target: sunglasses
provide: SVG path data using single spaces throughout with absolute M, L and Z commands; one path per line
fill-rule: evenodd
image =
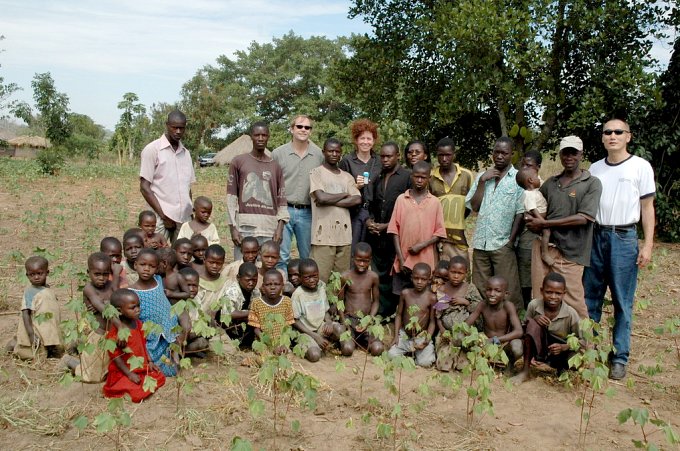
M 311 130 L 312 128 L 312 126 L 307 125 L 295 124 L 295 127 L 298 129 Z
M 607 136 L 614 134 L 618 136 L 623 134 L 626 133 L 630 133 L 628 130 L 618 129 L 613 130 L 609 129 L 603 131 L 603 134 Z

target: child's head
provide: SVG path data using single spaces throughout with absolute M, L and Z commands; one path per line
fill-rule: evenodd
M 131 228 L 125 234 L 123 238 L 123 251 L 125 258 L 130 264 L 134 264 L 135 261 L 139 253 L 143 247 L 143 239 L 139 232 L 135 231 L 130 232 Z
M 409 167 L 413 167 L 418 161 L 429 161 L 430 159 L 426 146 L 424 142 L 417 140 L 408 142 L 404 150 L 405 161 Z
M 88 257 L 87 264 L 88 268 L 87 273 L 90 279 L 90 283 L 96 288 L 100 289 L 106 286 L 112 271 L 111 266 L 111 258 L 106 254 L 102 252 L 95 252 Z
M 469 265 L 467 259 L 461 256 L 455 256 L 449 261 L 448 274 L 448 279 L 450 283 L 454 286 L 459 286 L 465 282 L 469 269 Z
M 371 246 L 367 243 L 363 242 L 359 242 L 355 247 L 354 251 L 354 255 L 352 259 L 353 263 L 354 269 L 357 273 L 365 273 L 369 268 L 371 263 L 372 255 L 372 250 Z
M 199 288 L 199 276 L 198 272 L 194 269 L 190 267 L 186 267 L 179 271 L 179 272 L 185 280 L 188 287 L 191 298 L 193 298 L 197 295 Z
M 157 272 L 158 274 L 165 275 L 175 269 L 177 262 L 177 258 L 176 253 L 173 249 L 167 248 L 156 249 L 156 253 L 159 258 L 159 266 Z
M 158 255 L 154 249 L 148 248 L 144 248 L 139 253 L 135 261 L 134 268 L 139 276 L 139 280 L 144 281 L 152 280 L 158 269 L 159 263 Z
M 110 303 L 120 312 L 121 316 L 130 320 L 135 320 L 139 319 L 140 311 L 140 302 L 136 293 L 132 290 L 126 288 L 122 288 L 114 291 L 111 296 Z
M 262 292 L 264 299 L 270 303 L 276 303 L 280 299 L 283 288 L 283 277 L 281 273 L 275 269 L 271 269 L 266 272 L 263 277 Z
M 242 290 L 246 292 L 251 293 L 255 288 L 257 284 L 258 278 L 258 268 L 254 263 L 250 262 L 245 262 L 240 265 L 237 276 L 237 280 Z
M 520 162 L 520 169 L 530 167 L 534 169 L 538 172 L 541 167 L 542 161 L 542 156 L 539 151 L 532 150 L 528 150 L 523 156 Z
M 299 266 L 301 286 L 304 288 L 312 291 L 317 289 L 319 281 L 319 269 L 317 263 L 312 259 L 309 258 L 301 260 Z
M 26 275 L 32 285 L 36 287 L 42 287 L 46 285 L 46 280 L 49 273 L 49 263 L 44 257 L 38 256 L 31 256 L 26 260 L 25 265 Z
M 100 251 L 108 255 L 111 259 L 113 263 L 120 264 L 122 260 L 122 254 L 123 250 L 122 243 L 115 237 L 110 236 L 102 239 L 100 243 Z
M 486 299 L 489 305 L 495 305 L 502 304 L 509 293 L 507 290 L 508 286 L 507 280 L 501 276 L 493 276 L 487 280 L 485 291 Z
M 255 237 L 250 236 L 242 239 L 241 246 L 241 251 L 242 257 L 244 262 L 250 262 L 254 263 L 256 261 L 260 251 L 260 247 L 259 243 Z
M 418 190 L 422 190 L 426 189 L 429 182 L 431 170 L 431 165 L 424 161 L 417 161 L 413 166 L 411 177 L 412 181 L 412 186 Z
M 220 244 L 214 244 L 209 246 L 208 246 L 205 252 L 204 263 L 206 274 L 211 277 L 218 278 L 223 268 L 226 254 L 225 250 Z
M 541 292 L 544 303 L 550 310 L 557 310 L 560 308 L 566 293 L 566 281 L 563 276 L 555 272 L 550 272 L 545 277 L 541 288 Z
M 433 282 L 440 283 L 446 282 L 448 279 L 448 274 L 449 260 L 439 260 L 435 269 L 432 274 L 433 278 Z
M 455 148 L 455 144 L 451 138 L 446 137 L 439 140 L 436 146 L 436 154 L 440 169 L 447 171 L 451 168 L 456 156 Z
M 423 262 L 420 262 L 413 266 L 411 277 L 412 282 L 416 291 L 421 292 L 425 290 L 429 284 L 431 279 L 431 268 L 428 264 Z
M 525 190 L 532 190 L 540 187 L 540 179 L 538 178 L 538 174 L 536 170 L 530 167 L 526 167 L 521 169 L 517 172 L 516 179 L 517 184 Z
M 198 234 L 191 237 L 191 242 L 193 249 L 192 253 L 194 261 L 199 264 L 203 263 L 205 252 L 209 245 L 207 238 L 202 235 Z
M 266 271 L 272 269 L 274 269 L 280 258 L 280 248 L 279 244 L 272 240 L 268 240 L 262 244 L 260 251 L 260 255 L 262 263 L 262 268 Z
M 329 138 L 324 142 L 323 151 L 324 158 L 326 164 L 333 167 L 337 166 L 342 156 L 342 143 L 338 139 L 334 138 Z
M 156 224 L 157 220 L 156 216 L 154 212 L 150 210 L 145 210 L 140 213 L 138 219 L 138 225 L 144 233 L 146 237 L 150 238 L 154 235 L 156 228 Z
M 205 224 L 209 222 L 213 207 L 212 201 L 208 198 L 204 196 L 199 196 L 194 200 L 193 209 L 194 214 L 194 218 L 197 222 Z
M 288 280 L 296 289 L 300 284 L 300 271 L 299 269 L 300 259 L 291 259 L 289 262 L 287 268 Z
M 188 238 L 181 238 L 176 240 L 173 244 L 172 248 L 176 253 L 177 257 L 177 261 L 180 266 L 186 266 L 190 264 L 193 254 L 193 246 L 191 242 Z

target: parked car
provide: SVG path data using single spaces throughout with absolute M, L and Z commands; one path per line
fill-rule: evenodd
M 215 165 L 214 158 L 216 155 L 216 153 L 208 153 L 199 157 L 199 166 L 202 167 L 211 166 Z

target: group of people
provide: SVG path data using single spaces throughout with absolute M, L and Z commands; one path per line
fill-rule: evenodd
M 541 154 L 527 151 L 516 169 L 511 163 L 514 143 L 505 136 L 495 142 L 492 154 L 493 166 L 477 175 L 457 164 L 455 143 L 443 137 L 435 147 L 437 166 L 433 168 L 425 144 L 415 140 L 405 147 L 403 167 L 398 144 L 387 141 L 375 152 L 379 126 L 364 118 L 350 125 L 355 150 L 343 156 L 342 142 L 330 137 L 319 150 L 309 139 L 314 124 L 309 116 L 297 115 L 290 123 L 292 141 L 268 153 L 269 127 L 260 121 L 251 125 L 252 151 L 232 159 L 227 186 L 227 220 L 234 248 L 234 263 L 225 264 L 225 250 L 210 219 L 213 202 L 201 195 L 192 203 L 191 184 L 196 181 L 191 158 L 181 142 L 187 118 L 177 110 L 168 116 L 166 133 L 141 152 L 140 189 L 150 209 L 140 213 L 138 227 L 125 232 L 122 243 L 112 236 L 102 240 L 101 249 L 87 260 L 90 281 L 83 291 L 86 308 L 99 320 L 79 349 L 80 359 L 65 357 L 66 364 L 86 381 L 99 382 L 108 371 L 104 393 L 114 397 L 133 390 L 132 400 L 141 400 L 175 373 L 179 353 L 202 353 L 209 349 L 208 341 L 192 332 L 192 324 L 202 315 L 214 326 L 247 348 L 255 339 L 273 346 L 273 352 L 286 352 L 278 339 L 289 325 L 298 332 L 298 342 L 308 360 L 316 361 L 335 344 L 342 355 L 352 355 L 357 344 L 373 355 L 413 355 L 418 365 L 448 371 L 465 363 L 454 351 L 462 346 L 456 324 L 479 325 L 490 341 L 504 347 L 511 361 L 525 361 L 517 382 L 527 379 L 531 364 L 540 361 L 565 370 L 568 334 L 580 335 L 578 320 L 589 317 L 599 322 L 606 288 L 611 290 L 615 318 L 610 377 L 624 378 L 630 349 L 631 319 L 638 268 L 649 263 L 653 244 L 655 184 L 650 164 L 628 152 L 631 133 L 627 122 L 616 118 L 603 124 L 602 139 L 608 157 L 582 169 L 583 142 L 575 135 L 561 139 L 559 156 L 564 170 L 542 182 L 539 176 Z M 48 262 L 33 256 L 25 264 L 31 286 L 27 287 L 14 351 L 25 356 L 39 344 L 52 356 L 59 348 L 58 305 L 47 285 Z M 369 331 L 371 323 L 393 322 L 392 342 L 384 343 Z M 334 272 L 340 275 L 338 297 L 343 308 L 329 304 L 326 285 Z M 196 310 L 173 315 L 172 305 L 181 299 L 193 299 Z M 465 222 L 470 212 L 478 215 L 470 247 L 465 236 Z M 121 312 L 118 318 L 104 319 L 103 312 L 109 302 Z M 102 336 L 117 343 L 115 351 L 101 353 Z M 140 320 L 159 325 L 143 337 Z M 638 250 L 637 225 L 642 218 L 643 246 Z M 295 242 L 299 258 L 290 257 Z M 145 346 L 129 346 L 131 339 Z

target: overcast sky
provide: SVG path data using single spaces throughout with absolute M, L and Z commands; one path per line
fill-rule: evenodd
M 125 92 L 135 92 L 146 106 L 159 101 L 172 102 L 178 100 L 181 87 L 203 65 L 213 63 L 220 54 L 232 57 L 234 51 L 246 49 L 252 41 L 269 42 L 291 30 L 304 37 L 319 35 L 333 38 L 341 35 L 370 32 L 370 28 L 358 19 L 347 19 L 350 0 L 252 0 L 244 1 L 222 0 L 117 0 L 108 2 L 77 0 L 54 1 L 42 0 L 0 0 L 0 34 L 6 38 L 0 45 L 6 51 L 0 55 L 0 74 L 8 82 L 17 83 L 24 90 L 13 97 L 32 102 L 31 80 L 37 72 L 51 72 L 58 90 L 69 95 L 71 111 L 85 114 L 112 130 L 121 114 L 116 107 Z M 671 50 L 670 46 L 657 44 L 652 53 L 666 68 Z
M 253 40 L 264 44 L 291 31 L 304 37 L 315 35 L 331 37 L 368 32 L 370 28 L 360 20 L 348 20 L 347 15 L 350 4 L 348 0 L 290 1 L 262 0 L 235 1 L 231 0 L 120 0 L 105 2 L 77 0 L 56 1 L 38 0 L 0 0 L 0 35 L 6 36 L 0 47 L 5 50 L 0 56 L 0 73 L 7 82 L 17 83 L 24 90 L 13 97 L 32 102 L 31 80 L 36 72 L 51 72 L 58 90 L 69 95 L 71 111 L 85 114 L 112 130 L 121 113 L 116 106 L 125 92 L 135 92 L 146 106 L 159 101 L 172 102 L 178 100 L 181 87 L 203 65 L 213 63 L 219 55 L 233 56 L 234 51 L 246 49 Z

